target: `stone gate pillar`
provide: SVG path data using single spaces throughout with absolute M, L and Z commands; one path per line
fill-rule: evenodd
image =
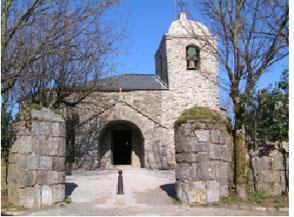
M 65 123 L 61 116 L 46 108 L 39 110 L 21 111 L 14 124 L 15 133 L 16 139 L 11 148 L 9 156 L 8 179 L 8 201 L 16 205 L 23 206 L 27 208 L 37 208 L 50 206 L 57 202 L 63 201 L 65 196 Z
M 215 111 L 208 108 L 196 107 L 185 111 L 175 124 L 175 138 L 176 160 L 176 166 L 175 170 L 176 178 L 176 189 L 177 197 L 183 202 L 190 205 L 193 204 L 204 204 L 219 201 L 220 197 L 229 195 L 229 185 L 231 152 L 229 146 L 231 141 L 227 132 L 227 128 L 225 120 L 222 116 Z

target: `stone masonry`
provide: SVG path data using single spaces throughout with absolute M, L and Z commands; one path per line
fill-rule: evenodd
M 176 189 L 177 197 L 183 202 L 190 205 L 197 204 L 204 204 L 219 201 L 220 197 L 224 197 L 229 195 L 229 179 L 231 175 L 230 168 L 231 155 L 230 152 L 230 138 L 226 131 L 226 126 L 221 123 L 200 123 L 199 120 L 186 120 L 188 121 L 175 128 L 176 164 L 175 172 L 176 176 Z
M 65 196 L 65 126 L 63 118 L 59 115 L 46 108 L 39 110 L 22 111 L 17 118 L 14 126 L 16 139 L 11 148 L 9 156 L 8 179 L 8 201 L 14 204 L 22 206 L 26 208 L 36 208 L 52 206 L 55 203 L 63 201 Z
M 257 191 L 265 192 L 268 196 L 280 196 L 288 191 L 289 181 L 289 145 L 287 142 L 283 142 L 283 148 L 274 147 L 273 149 L 267 150 L 266 146 L 259 149 L 251 152 L 251 161 L 252 165 L 249 176 L 249 182 L 250 186 L 254 189 L 254 182 Z
M 205 106 L 214 110 L 221 111 L 219 107 L 219 90 L 217 85 L 218 75 L 218 67 L 217 58 L 212 49 L 205 45 L 201 39 L 205 38 L 210 41 L 212 45 L 216 47 L 216 38 L 212 36 L 204 25 L 198 22 L 187 19 L 186 15 L 183 12 L 170 26 L 167 33 L 163 37 L 155 56 L 156 65 L 155 80 L 161 84 L 161 89 L 135 88 L 125 88 L 119 85 L 110 90 L 98 90 L 91 94 L 73 111 L 79 116 L 80 122 L 76 130 L 75 145 L 75 157 L 73 165 L 73 169 L 81 169 L 112 168 L 112 152 L 111 139 L 106 140 L 100 138 L 106 138 L 102 135 L 106 128 L 109 132 L 113 129 L 107 127 L 121 121 L 125 121 L 136 126 L 134 127 L 139 130 L 142 137 L 140 147 L 142 154 L 133 156 L 140 159 L 141 167 L 150 168 L 174 168 L 175 162 L 175 148 L 173 124 L 183 110 L 195 106 Z M 200 68 L 196 70 L 187 70 L 186 59 L 186 47 L 193 44 L 201 48 L 200 53 Z M 141 75 L 142 80 L 147 79 L 148 76 Z M 139 81 L 132 81 L 134 86 Z M 126 83 L 132 83 L 129 79 Z

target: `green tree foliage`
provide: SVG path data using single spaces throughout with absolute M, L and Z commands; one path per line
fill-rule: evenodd
M 277 82 L 274 86 L 270 86 L 262 90 L 257 93 L 249 95 L 247 99 L 246 122 L 246 131 L 249 142 L 251 144 L 255 147 L 261 145 L 267 144 L 269 142 L 283 141 L 288 140 L 289 112 L 289 106 L 288 108 L 289 100 L 288 73 L 288 71 L 284 71 L 279 82 Z
M 13 133 L 12 124 L 13 118 L 10 110 L 9 112 L 5 107 L 5 103 L 3 102 L 2 101 L 1 110 L 1 157 L 7 160 L 8 152 L 12 142 L 13 138 Z

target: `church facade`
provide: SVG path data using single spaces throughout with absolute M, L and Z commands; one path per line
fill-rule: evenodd
M 194 106 L 205 106 L 220 112 L 218 81 L 218 64 L 216 52 L 216 38 L 212 36 L 204 25 L 196 21 L 188 20 L 185 14 L 181 13 L 178 19 L 172 22 L 167 32 L 163 36 L 158 49 L 155 54 L 156 70 L 155 75 L 131 74 L 116 76 L 102 80 L 98 90 L 87 97 L 74 111 L 79 116 L 79 124 L 75 132 L 73 169 L 111 169 L 118 165 L 130 165 L 136 167 L 163 169 L 173 168 L 175 163 L 174 123 L 183 111 Z

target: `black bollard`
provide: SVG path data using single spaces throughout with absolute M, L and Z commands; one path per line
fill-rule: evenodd
M 117 194 L 124 194 L 123 189 L 123 183 L 122 170 L 119 170 L 118 172 L 119 176 L 118 177 L 118 189 Z

